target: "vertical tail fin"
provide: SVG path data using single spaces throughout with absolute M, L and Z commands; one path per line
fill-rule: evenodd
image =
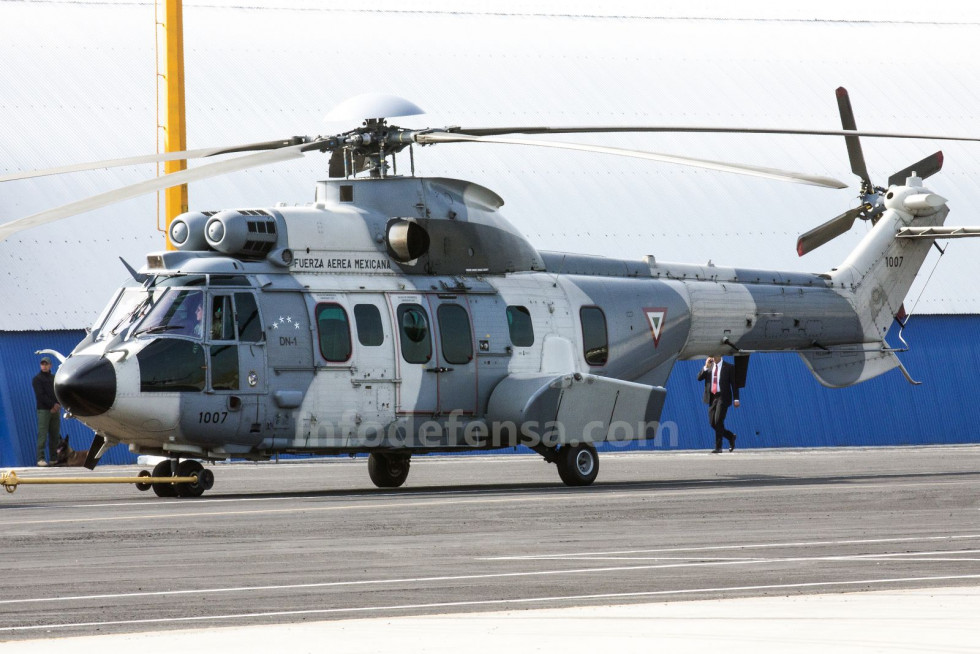
M 883 197 L 883 210 L 875 226 L 841 265 L 829 275 L 835 287 L 853 290 L 854 304 L 863 326 L 865 342 L 881 342 L 894 318 L 900 311 L 904 300 L 931 247 L 932 240 L 897 238 L 898 232 L 907 226 L 926 227 L 942 225 L 948 214 L 946 200 L 922 187 L 922 180 L 917 177 L 909 177 L 905 186 L 892 186 Z

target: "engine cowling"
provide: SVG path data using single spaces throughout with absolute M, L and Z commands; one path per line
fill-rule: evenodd
M 232 210 L 219 212 L 209 218 L 204 229 L 204 235 L 207 243 L 211 248 L 225 254 L 248 258 L 262 259 L 276 248 L 279 241 L 279 231 L 275 217 L 267 212 L 260 210 L 239 211 Z
M 205 227 L 208 221 L 208 216 L 200 212 L 186 212 L 177 216 L 171 223 L 169 230 L 170 242 L 179 250 L 188 250 L 193 251 L 208 250 L 209 246 L 204 233 Z

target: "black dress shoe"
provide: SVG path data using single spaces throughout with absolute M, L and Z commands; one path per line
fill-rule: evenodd
M 735 448 L 735 441 L 737 437 L 737 436 L 733 434 L 730 440 L 730 443 L 729 452 L 733 452 Z
M 721 453 L 721 449 L 715 449 L 710 452 L 712 454 L 716 454 Z

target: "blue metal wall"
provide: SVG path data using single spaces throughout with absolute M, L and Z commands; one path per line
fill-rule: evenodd
M 980 410 L 977 399 L 980 364 L 980 315 L 937 315 L 912 317 L 903 335 L 912 348 L 899 356 L 912 377 L 923 384 L 913 387 L 897 369 L 851 388 L 829 390 L 819 384 L 797 354 L 758 354 L 751 357 L 746 388 L 741 391 L 741 408 L 730 408 L 726 425 L 738 435 L 738 447 L 805 447 L 975 443 L 980 441 Z M 661 443 L 642 443 L 641 448 L 694 449 L 713 448 L 713 434 L 707 425 L 706 408 L 701 402 L 703 385 L 695 379 L 704 361 L 685 361 L 676 365 L 667 385 L 668 394 L 661 422 L 674 422 L 677 428 L 673 442 L 667 429 Z M 900 343 L 894 328 L 887 338 L 892 345 Z
M 54 349 L 67 355 L 84 336 L 84 332 L 80 330 L 66 331 L 34 332 L 0 332 L 0 467 L 34 466 L 36 462 L 36 406 L 31 383 L 32 378 L 39 370 L 40 355 L 33 354 L 37 350 Z M 67 436 L 72 447 L 77 450 L 89 450 L 94 433 L 75 419 L 61 421 L 62 435 Z M 125 445 L 112 447 L 104 456 L 101 462 L 114 464 L 135 463 L 136 457 L 130 453 Z M 54 370 L 58 363 L 52 356 Z
M 738 447 L 802 447 L 980 443 L 980 410 L 977 399 L 980 364 L 980 316 L 975 315 L 913 316 L 904 335 L 913 349 L 899 356 L 913 377 L 923 384 L 913 387 L 897 370 L 848 389 L 827 389 L 818 384 L 797 354 L 758 354 L 751 357 L 747 387 L 741 392 L 742 406 L 729 412 L 728 426 L 739 435 Z M 51 348 L 68 353 L 84 335 L 81 331 L 33 333 L 13 332 L 0 333 L 0 467 L 33 465 L 36 433 L 34 401 L 30 381 L 38 369 L 38 349 Z M 703 385 L 695 380 L 702 361 L 678 362 L 667 386 L 667 399 L 661 422 L 665 425 L 660 440 L 606 445 L 601 449 L 708 449 L 713 447 L 713 435 L 707 426 L 705 406 L 701 402 Z M 88 449 L 93 433 L 75 420 L 67 420 L 61 427 L 75 449 Z M 122 445 L 109 450 L 103 463 L 133 463 L 136 458 Z M 888 336 L 891 343 L 899 342 L 894 332 Z

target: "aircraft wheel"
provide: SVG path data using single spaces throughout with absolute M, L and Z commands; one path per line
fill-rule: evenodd
M 177 497 L 199 497 L 206 490 L 211 487 L 207 483 L 205 472 L 208 472 L 211 485 L 213 485 L 213 475 L 210 471 L 206 471 L 201 463 L 195 460 L 184 460 L 179 463 L 177 467 L 176 476 L 181 477 L 186 477 L 197 476 L 197 482 L 193 483 L 179 483 L 174 485 Z
M 408 476 L 410 464 L 410 457 L 387 454 L 371 453 L 368 460 L 368 472 L 373 483 L 380 488 L 395 488 L 401 486 Z
M 144 491 L 149 491 L 153 484 L 148 483 L 135 483 L 137 490 Z M 150 477 L 151 473 L 146 470 L 142 470 L 138 473 L 138 477 Z
M 566 445 L 559 449 L 557 464 L 559 475 L 563 482 L 569 486 L 587 486 L 593 483 L 597 476 L 599 468 L 599 459 L 595 447 L 588 443 L 572 445 Z
M 159 497 L 177 497 L 177 492 L 175 486 L 169 483 L 153 483 L 152 488 L 155 494 Z M 164 461 L 159 462 L 154 468 L 151 476 L 156 477 L 173 477 L 173 472 L 172 463 L 169 459 Z

